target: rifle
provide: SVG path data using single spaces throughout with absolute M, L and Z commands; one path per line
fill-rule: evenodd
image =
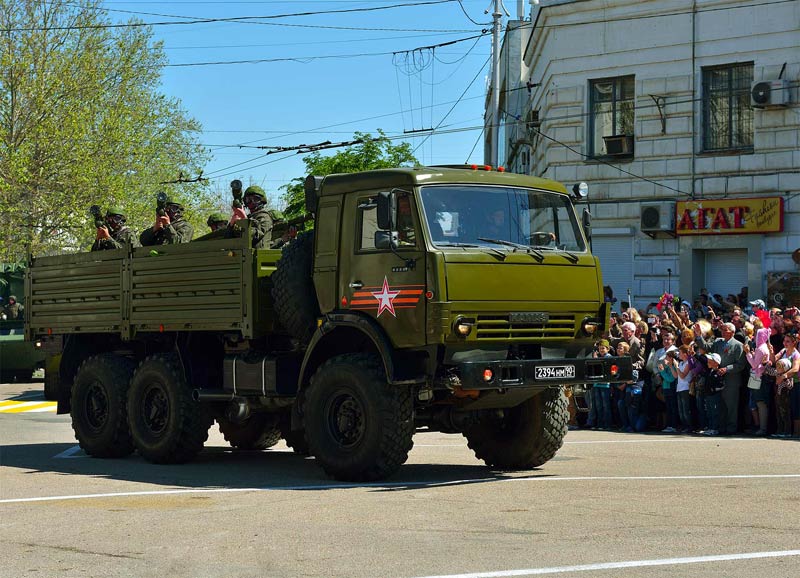
M 167 217 L 166 209 L 167 197 L 166 193 L 162 191 L 156 194 L 156 212 L 158 217 Z
M 93 218 L 94 222 L 95 228 L 101 228 L 106 226 L 103 218 L 101 209 L 99 205 L 92 205 L 89 210 L 89 215 Z
M 243 207 L 242 197 L 243 199 L 242 182 L 237 179 L 232 181 L 231 181 L 230 185 L 233 198 L 234 199 L 232 205 L 234 209 Z

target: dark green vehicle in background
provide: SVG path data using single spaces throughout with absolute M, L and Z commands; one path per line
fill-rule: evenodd
M 564 186 L 551 181 L 491 171 L 419 166 L 306 179 L 307 210 L 315 215 L 315 231 L 302 233 L 281 250 L 252 250 L 247 239 L 198 239 L 190 244 L 35 258 L 28 269 L 26 291 L 28 339 L 64 338 L 58 385 L 58 412 L 71 412 L 75 434 L 85 452 L 98 457 L 120 457 L 135 451 L 154 463 L 185 462 L 201 451 L 213 419 L 234 448 L 267 448 L 282 438 L 297 452 L 310 453 L 331 477 L 359 481 L 385 478 L 406 461 L 416 428 L 463 434 L 478 458 L 498 469 L 525 469 L 540 466 L 555 455 L 568 428 L 564 384 L 627 381 L 631 375 L 630 358 L 585 358 L 608 322 L 599 264 L 587 248 L 588 215 L 580 223 Z
M 41 341 L 28 342 L 24 338 L 24 322 L 20 320 L 6 320 L 0 319 L 0 383 L 19 382 L 30 382 L 35 370 L 44 367 L 44 354 Z M 8 302 L 9 295 L 23 295 L 25 263 L 0 263 L 0 312 Z

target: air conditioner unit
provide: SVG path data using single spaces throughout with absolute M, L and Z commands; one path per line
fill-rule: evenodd
M 789 103 L 789 82 L 785 79 L 780 79 L 776 80 L 772 80 L 756 81 L 751 84 L 751 106 L 757 108 L 785 106 Z
M 655 204 L 641 204 L 640 225 L 640 231 L 654 238 L 659 234 L 675 236 L 675 202 L 663 202 Z
M 613 135 L 603 137 L 606 149 L 606 154 L 609 156 L 629 156 L 634 154 L 634 139 L 632 135 Z

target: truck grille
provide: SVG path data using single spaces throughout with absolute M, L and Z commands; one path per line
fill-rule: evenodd
M 567 341 L 573 339 L 576 331 L 576 322 L 574 314 L 550 314 L 547 323 L 527 323 L 511 322 L 508 315 L 478 315 L 476 322 L 476 338 L 483 341 L 516 339 L 531 340 L 562 340 Z

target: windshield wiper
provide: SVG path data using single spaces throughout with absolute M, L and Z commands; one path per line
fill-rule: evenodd
M 528 254 L 540 263 L 544 260 L 544 255 L 535 248 L 526 245 L 504 240 L 479 237 L 478 240 L 502 245 L 512 247 L 515 249 L 522 249 Z
M 542 246 L 536 246 L 535 249 L 542 250 L 558 252 L 558 254 L 562 256 L 569 261 L 574 264 L 579 261 L 579 257 L 576 255 L 564 249 L 558 247 Z
M 434 243 L 439 247 L 458 247 L 466 249 L 467 248 L 476 248 L 484 250 L 489 252 L 494 256 L 504 261 L 506 259 L 507 255 L 501 251 L 490 247 L 486 247 L 476 244 L 462 243 L 454 242 L 449 243 Z

